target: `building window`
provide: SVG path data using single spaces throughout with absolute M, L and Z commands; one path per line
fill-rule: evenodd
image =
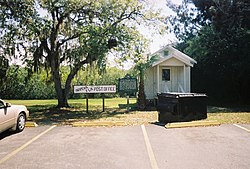
M 162 69 L 162 80 L 165 81 L 170 81 L 170 69 Z
M 169 55 L 169 51 L 168 50 L 164 50 L 164 56 L 168 56 Z

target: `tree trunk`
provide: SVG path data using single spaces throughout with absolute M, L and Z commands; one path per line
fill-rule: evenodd
M 68 99 L 67 95 L 68 95 L 65 91 L 67 90 L 63 89 L 62 90 L 62 96 L 58 97 L 58 103 L 57 107 L 59 108 L 66 107 L 70 107 L 68 103 Z
M 141 69 L 140 71 L 140 77 L 139 81 L 140 79 L 139 85 L 139 89 L 137 102 L 137 106 L 139 110 L 144 110 L 146 107 L 146 99 L 144 87 L 144 76 L 143 76 L 144 74 Z
M 62 88 L 60 75 L 59 73 L 59 69 L 57 70 L 52 70 L 53 72 L 53 76 L 55 87 L 56 92 L 58 101 L 58 103 L 57 107 L 60 108 L 65 107 L 69 107 L 68 100 L 68 92 L 70 92 Z
M 62 84 L 60 74 L 60 65 L 59 56 L 57 52 L 52 53 L 51 51 L 50 57 L 49 55 L 51 66 L 50 64 L 52 73 L 54 83 L 57 96 L 58 102 L 58 103 L 57 107 L 60 108 L 65 107 L 69 107 L 67 96 L 66 89 L 65 91 L 62 87 Z
M 83 61 L 78 63 L 71 71 L 67 78 L 64 90 L 62 87 L 61 80 L 59 72 L 59 68 L 54 70 L 53 76 L 56 90 L 58 101 L 58 106 L 56 106 L 60 108 L 63 107 L 70 107 L 68 103 L 68 98 L 71 87 L 71 83 L 73 79 L 79 70 L 83 65 L 88 63 L 87 59 Z

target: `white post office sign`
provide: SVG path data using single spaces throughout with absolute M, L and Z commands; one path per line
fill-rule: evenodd
M 97 85 L 99 86 L 74 86 L 74 93 L 116 93 L 116 85 L 99 85 L 101 86 Z

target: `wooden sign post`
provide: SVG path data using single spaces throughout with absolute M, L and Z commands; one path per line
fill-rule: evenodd
M 102 108 L 102 112 L 106 111 L 104 110 L 105 108 L 105 96 L 103 92 L 102 95 L 102 106 L 103 104 Z
M 86 94 L 86 112 L 88 115 L 88 94 Z
M 91 93 L 101 93 L 102 95 L 102 105 L 103 103 L 102 110 L 104 113 L 105 109 L 105 103 L 104 105 L 105 101 L 105 95 L 103 94 L 108 93 L 116 93 L 116 86 L 114 85 L 103 85 L 101 86 L 74 86 L 74 93 L 85 93 L 86 95 L 86 111 L 88 114 L 88 94 Z

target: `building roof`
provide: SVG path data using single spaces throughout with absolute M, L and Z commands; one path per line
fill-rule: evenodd
M 192 68 L 193 66 L 193 65 L 197 63 L 197 61 L 196 61 L 187 55 L 178 50 L 171 46 L 166 46 L 157 51 L 150 55 L 153 56 L 159 54 L 165 51 L 165 50 L 169 51 L 169 55 L 165 57 L 162 57 L 152 65 L 153 67 L 157 65 L 162 63 L 163 62 L 169 60 L 167 59 L 175 58 L 179 60 L 187 65 L 191 66 Z

